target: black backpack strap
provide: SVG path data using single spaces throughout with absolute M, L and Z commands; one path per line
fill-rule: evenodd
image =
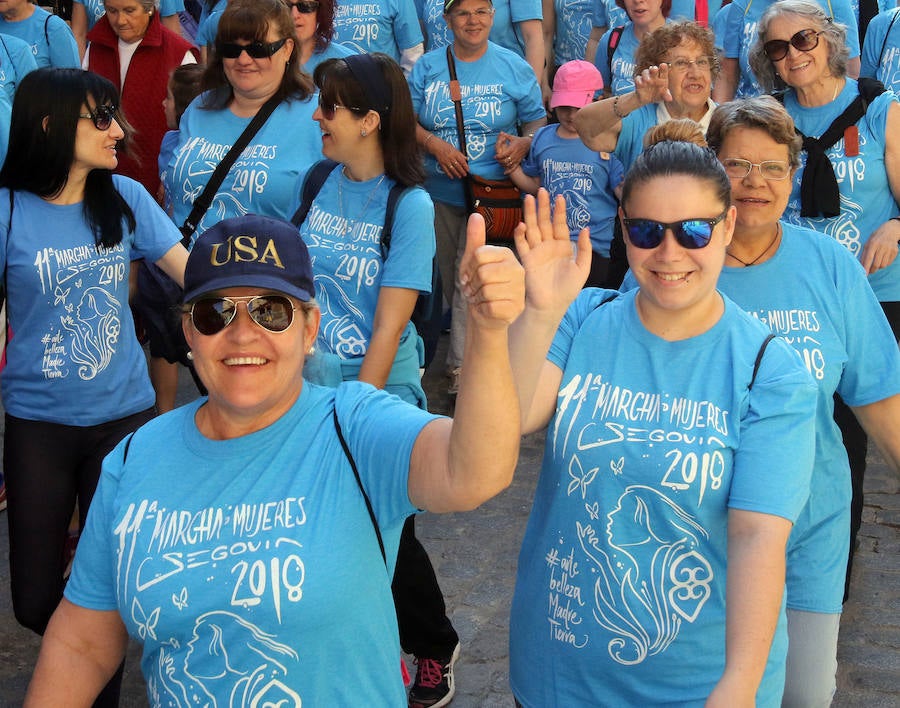
M 360 491 L 363 497 L 377 540 L 382 557 L 385 564 L 387 566 L 386 554 L 382 536 L 369 497 L 364 488 L 354 459 L 344 438 L 335 407 L 333 410 L 333 420 L 340 444 L 349 462 Z
M 380 240 L 382 259 L 386 260 L 390 248 L 391 242 L 392 227 L 397 204 L 407 190 L 407 187 L 399 183 L 395 183 L 391 188 L 386 202 L 384 223 L 381 233 L 381 242 Z
M 748 386 L 748 390 L 751 390 L 755 382 L 762 360 L 764 354 L 770 342 L 774 339 L 776 335 L 770 333 L 764 340 L 760 347 L 755 360 L 752 376 Z
M 607 48 L 607 61 L 608 71 L 610 78 L 610 85 L 612 82 L 612 76 L 613 78 L 612 67 L 613 57 L 618 46 L 625 27 L 626 26 L 622 25 L 614 28 L 610 31 L 610 36 Z M 611 85 L 609 89 L 611 92 Z
M 314 200 L 327 178 L 338 164 L 335 160 L 324 159 L 315 163 L 309 170 L 304 179 L 300 196 L 300 205 L 291 218 L 291 223 L 298 227 L 304 222 Z
M 135 433 L 133 432 L 127 436 L 125 446 L 123 453 L 123 464 L 127 460 L 127 456 Z

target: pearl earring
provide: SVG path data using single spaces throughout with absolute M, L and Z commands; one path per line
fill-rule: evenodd
M 362 137 L 366 137 L 368 133 L 367 132 L 365 129 L 361 129 L 360 134 Z
M 194 359 L 193 352 L 189 350 L 186 354 L 186 358 L 190 361 L 193 361 Z

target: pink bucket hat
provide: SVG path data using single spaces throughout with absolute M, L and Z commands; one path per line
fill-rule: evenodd
M 591 103 L 596 92 L 603 88 L 603 79 L 598 69 L 592 64 L 583 60 L 572 60 L 562 65 L 558 70 L 554 79 L 550 107 L 555 108 L 559 106 L 570 106 L 581 108 Z

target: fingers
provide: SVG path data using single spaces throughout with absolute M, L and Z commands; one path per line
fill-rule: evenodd
M 525 288 L 524 270 L 511 250 L 504 247 L 484 246 L 471 253 L 469 277 L 462 288 L 468 305 L 481 323 L 490 326 L 507 326 L 524 310 Z
M 589 273 L 592 262 L 593 254 L 590 238 L 590 231 L 588 227 L 584 227 L 579 233 L 577 241 L 576 255 L 575 259 L 578 267 L 587 273 Z

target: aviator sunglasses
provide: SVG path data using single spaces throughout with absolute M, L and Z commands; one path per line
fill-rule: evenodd
M 311 14 L 317 12 L 320 3 L 316 0 L 301 0 L 298 2 L 292 2 L 286 0 L 284 4 L 288 7 L 289 10 L 296 9 L 301 14 Z
M 260 59 L 269 58 L 283 46 L 288 38 L 284 38 L 268 43 L 257 41 L 244 45 L 231 42 L 223 43 L 218 46 L 218 52 L 223 58 L 232 59 L 237 59 L 245 50 L 252 59 Z
M 721 222 L 727 214 L 727 208 L 722 214 L 712 219 L 695 218 L 666 223 L 649 219 L 631 218 L 623 217 L 622 221 L 630 242 L 636 247 L 642 249 L 652 249 L 658 247 L 663 240 L 666 230 L 671 230 L 678 244 L 687 249 L 699 249 L 704 247 L 709 243 L 715 226 Z
M 775 39 L 767 41 L 763 46 L 764 51 L 767 57 L 773 62 L 782 60 L 786 57 L 791 46 L 802 52 L 808 52 L 816 48 L 819 42 L 819 35 L 823 32 L 812 29 L 804 29 L 796 33 L 788 40 Z
M 219 333 L 236 318 L 238 302 L 246 303 L 247 311 L 252 321 L 267 331 L 275 333 L 283 332 L 291 326 L 296 308 L 287 296 L 271 294 L 267 295 L 236 297 L 209 297 L 198 300 L 192 304 L 189 311 L 194 328 L 201 334 L 209 336 Z
M 103 131 L 107 130 L 115 118 L 117 107 L 111 104 L 99 105 L 85 114 L 79 114 L 79 118 L 84 119 L 91 119 L 96 129 Z

